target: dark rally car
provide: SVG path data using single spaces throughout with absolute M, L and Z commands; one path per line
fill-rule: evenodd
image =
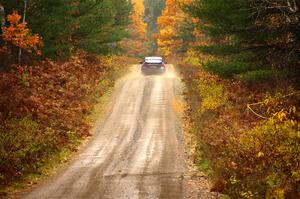
M 154 74 L 158 73 L 160 74 L 165 73 L 166 69 L 166 67 L 162 57 L 145 57 L 144 61 L 140 63 L 142 64 L 141 69 L 141 70 L 143 74 Z

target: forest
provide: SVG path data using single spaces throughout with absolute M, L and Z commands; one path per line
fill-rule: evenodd
M 0 197 L 4 196 L 24 181 L 31 183 L 38 175 L 49 172 L 51 165 L 63 162 L 75 151 L 82 140 L 90 136 L 89 129 L 93 121 L 90 117 L 96 106 L 112 87 L 117 79 L 127 70 L 129 64 L 138 63 L 138 59 L 151 54 L 162 56 L 175 66 L 180 73 L 185 84 L 184 96 L 186 105 L 184 121 L 186 130 L 193 136 L 190 142 L 193 160 L 199 170 L 205 171 L 213 181 L 211 191 L 220 193 L 222 198 L 240 198 L 295 199 L 300 198 L 300 0 L 131 0 L 0 0 L 0 19 L 1 23 L 0 40 Z

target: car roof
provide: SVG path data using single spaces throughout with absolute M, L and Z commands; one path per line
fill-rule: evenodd
M 145 60 L 162 60 L 164 58 L 160 57 L 156 57 L 152 56 L 154 57 L 145 57 Z
M 149 59 L 145 60 L 145 63 L 154 64 L 161 64 L 163 61 L 160 59 L 150 59 L 148 60 Z

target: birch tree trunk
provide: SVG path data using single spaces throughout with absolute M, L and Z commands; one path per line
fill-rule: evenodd
M 0 29 L 1 27 L 0 32 L 1 33 L 2 33 L 2 29 L 1 31 L 2 27 L 5 27 L 6 25 L 5 15 L 5 11 L 4 6 L 0 4 L 0 16 L 1 22 Z
M 23 18 L 22 22 L 24 23 L 26 20 L 27 5 L 27 0 L 24 0 L 24 7 L 23 14 Z M 18 61 L 19 64 L 21 64 L 22 58 L 22 50 L 23 49 L 19 48 Z

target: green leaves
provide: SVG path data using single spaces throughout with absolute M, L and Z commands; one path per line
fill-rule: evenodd
M 84 0 L 80 4 L 78 10 L 79 10 L 77 19 L 79 26 L 74 35 L 75 40 L 77 46 L 86 50 L 91 51 L 97 53 L 101 53 L 109 51 L 110 46 L 114 43 L 119 41 L 128 35 L 125 30 L 130 21 L 129 17 L 132 8 L 131 4 L 124 0 L 115 0 L 111 1 L 105 0 L 97 3 L 91 7 L 91 1 Z
M 249 23 L 249 19 L 250 14 L 248 13 L 252 10 L 246 9 L 246 4 L 240 1 L 230 0 L 197 0 L 194 3 L 187 7 L 187 11 L 194 17 L 198 18 L 204 22 L 202 25 L 202 29 L 207 32 L 210 36 L 218 38 L 218 37 L 222 37 L 229 34 L 234 31 L 237 31 L 246 27 Z
M 232 78 L 236 75 L 243 73 L 251 69 L 251 64 L 237 60 L 231 60 L 227 62 L 226 63 L 221 61 L 211 61 L 205 64 L 204 67 L 207 71 L 218 74 L 219 75 L 224 78 Z

